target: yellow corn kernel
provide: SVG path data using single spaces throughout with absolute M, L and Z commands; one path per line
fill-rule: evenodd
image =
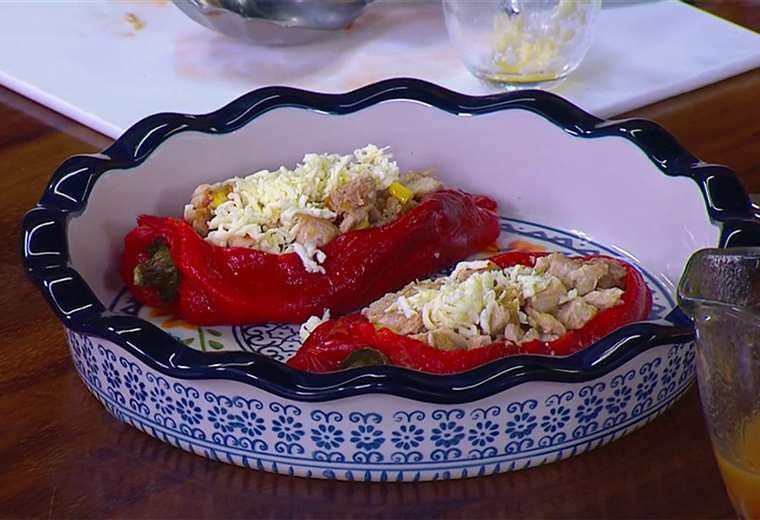
M 213 207 L 217 207 L 226 202 L 227 200 L 227 192 L 224 190 L 220 190 L 213 193 L 212 203 Z
M 363 220 L 356 226 L 356 229 L 360 229 L 359 230 L 368 228 L 369 226 L 369 220 L 368 216 L 365 216 Z
M 391 195 L 397 199 L 403 204 L 405 204 L 414 197 L 414 192 L 406 186 L 398 181 L 394 181 L 388 188 Z

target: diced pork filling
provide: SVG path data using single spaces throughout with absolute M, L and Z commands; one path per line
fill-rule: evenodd
M 423 196 L 442 188 L 442 184 L 427 172 L 413 172 L 402 175 L 386 150 L 370 145 L 347 156 L 308 154 L 293 171 L 283 167 L 274 171 L 263 170 L 244 178 L 234 178 L 219 183 L 199 185 L 194 192 L 190 203 L 185 207 L 184 218 L 202 236 L 216 245 L 246 247 L 277 254 L 297 252 L 308 271 L 323 272 L 321 264 L 326 256 L 318 249 L 341 234 L 354 230 L 385 225 L 416 205 Z
M 293 229 L 295 236 L 295 241 L 302 244 L 312 244 L 317 247 L 321 247 L 334 239 L 340 233 L 339 228 L 328 219 L 320 218 L 304 214 L 296 216 L 296 223 Z
M 583 261 L 554 253 L 538 259 L 534 267 L 520 266 L 501 268 L 489 261 L 461 262 L 449 276 L 410 284 L 398 292 L 388 294 L 362 310 L 363 315 L 376 326 L 388 328 L 399 334 L 407 335 L 444 350 L 476 348 L 496 341 L 504 340 L 520 343 L 536 340 L 551 341 L 571 330 L 580 329 L 599 312 L 622 303 L 625 286 L 626 269 L 615 261 L 606 259 Z
M 190 205 L 186 206 L 184 216 L 186 221 L 192 225 L 196 232 L 205 237 L 209 233 L 208 223 L 213 216 L 213 210 L 218 206 L 227 200 L 228 195 L 233 189 L 232 185 L 228 183 L 218 183 L 213 185 L 203 184 L 197 187 L 193 194 Z

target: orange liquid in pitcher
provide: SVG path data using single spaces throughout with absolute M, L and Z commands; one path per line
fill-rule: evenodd
M 737 512 L 744 518 L 760 519 L 760 416 L 754 418 L 744 426 L 742 434 L 736 443 L 733 456 L 728 457 L 716 451 L 717 460 L 730 498 Z

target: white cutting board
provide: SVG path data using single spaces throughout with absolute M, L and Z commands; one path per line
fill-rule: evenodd
M 167 0 L 140 1 L 76 0 L 0 0 L 0 83 L 114 138 L 143 116 L 162 111 L 201 113 L 216 109 L 249 90 L 266 85 L 281 84 L 328 92 L 341 92 L 392 76 L 420 77 L 462 92 L 479 94 L 497 91 L 469 75 L 449 43 L 439 2 L 378 2 L 370 6 L 349 31 L 338 31 L 330 40 L 306 46 L 271 48 L 237 42 L 203 28 L 185 16 Z M 607 3 L 599 18 L 595 43 L 582 65 L 556 92 L 591 112 L 605 118 L 760 66 L 760 35 L 673 0 L 656 1 Z M 136 28 L 135 19 L 145 24 Z

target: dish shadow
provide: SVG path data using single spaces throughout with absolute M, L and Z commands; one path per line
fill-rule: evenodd
M 694 489 L 670 478 L 675 467 L 681 472 L 688 460 L 668 442 L 653 446 L 648 443 L 653 438 L 671 438 L 688 454 L 700 453 L 708 442 L 703 432 L 694 433 L 679 426 L 698 413 L 698 401 L 692 390 L 691 398 L 668 412 L 669 420 L 658 420 L 642 430 L 592 452 L 556 463 L 520 471 L 469 479 L 414 483 L 386 483 L 346 482 L 300 478 L 272 474 L 219 463 L 167 446 L 159 441 L 113 421 L 111 447 L 106 455 L 101 451 L 91 453 L 74 468 L 75 473 L 89 472 L 94 468 L 105 489 L 121 487 L 121 461 L 144 478 L 132 488 L 132 493 L 145 499 L 144 511 L 171 510 L 179 517 L 194 517 L 199 509 L 219 518 L 300 518 L 328 518 L 357 517 L 371 518 L 488 517 L 532 517 L 556 514 L 560 505 L 576 514 L 609 517 L 639 506 L 642 490 L 646 489 L 653 509 L 673 507 L 673 498 L 689 495 Z M 618 478 L 621 466 L 630 466 L 631 474 L 640 476 L 638 481 Z M 632 457 L 644 446 L 649 446 L 648 457 Z M 568 502 L 571 488 L 585 490 Z M 705 488 L 716 484 L 717 471 L 714 478 L 705 480 Z M 187 491 L 198 491 L 194 499 L 188 499 Z M 602 481 L 610 483 L 605 489 L 599 486 Z M 652 468 L 652 460 L 663 461 Z M 102 464 L 103 457 L 111 463 Z M 609 501 L 611 493 L 617 500 Z M 203 492 L 214 488 L 214 493 Z

